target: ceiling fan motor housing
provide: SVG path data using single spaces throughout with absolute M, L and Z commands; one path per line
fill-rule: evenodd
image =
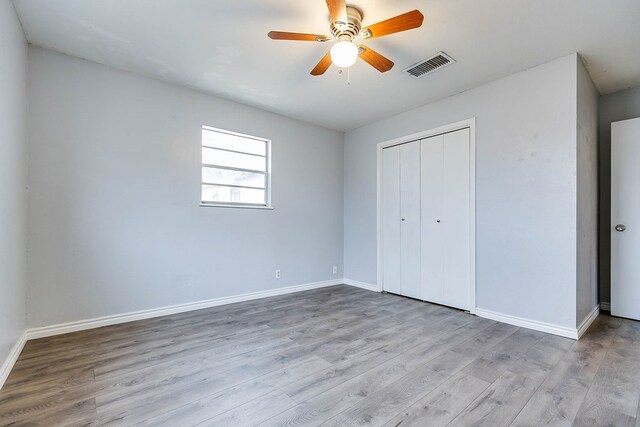
M 363 14 L 360 9 L 353 6 L 347 5 L 347 23 L 336 21 L 331 22 L 331 32 L 335 39 L 351 41 L 361 32 Z

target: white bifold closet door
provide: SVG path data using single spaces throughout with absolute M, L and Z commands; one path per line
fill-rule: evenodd
M 421 140 L 421 231 L 422 263 L 421 268 L 423 299 L 442 304 L 467 310 L 471 309 L 472 302 L 470 245 L 470 165 L 469 128 Z
M 389 292 L 395 293 L 415 298 L 422 298 L 421 283 L 420 257 L 420 145 L 418 141 L 410 143 L 383 149 L 383 160 L 382 191 L 384 195 L 382 203 L 383 275 L 384 289 Z
M 470 248 L 470 149 L 469 128 L 397 146 L 384 148 L 382 155 L 382 197 L 381 201 L 382 251 L 382 278 L 385 291 L 468 310 L 472 306 Z

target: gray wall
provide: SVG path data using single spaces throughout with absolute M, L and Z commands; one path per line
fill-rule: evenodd
M 25 328 L 26 284 L 26 258 L 25 225 L 26 203 L 26 115 L 27 104 L 26 89 L 27 45 L 12 4 L 9 0 L 0 0 L 0 367 Z
M 599 193 L 600 197 L 599 206 L 599 269 L 600 301 L 610 303 L 610 260 L 611 248 L 610 241 L 611 223 L 610 206 L 611 200 L 610 196 L 611 182 L 611 135 L 610 126 L 612 122 L 640 117 L 640 86 L 600 97 L 599 104 L 599 151 L 598 155 L 599 175 Z
M 338 278 L 342 277 L 343 197 L 343 134 L 228 101 L 42 49 L 29 48 L 30 103 L 29 180 L 29 295 L 28 326 L 34 327 Z M 200 128 L 203 124 L 272 139 L 272 200 L 275 210 L 200 208 Z M 282 279 L 274 279 L 274 269 L 282 269 Z M 331 274 L 334 264 L 340 269 L 337 275 Z
M 576 306 L 576 322 L 578 326 L 585 319 L 598 304 L 598 279 L 597 275 L 598 253 L 598 226 L 597 222 L 598 200 L 597 196 L 598 190 L 597 152 L 598 132 L 598 104 L 599 94 L 581 60 L 577 59 L 577 161 L 578 166 L 577 175 L 577 273 Z
M 349 132 L 345 135 L 345 278 L 376 284 L 376 144 L 384 141 L 473 117 L 477 118 L 476 160 L 477 286 L 477 307 L 572 328 L 576 327 L 576 130 L 576 73 L 577 55 L 571 55 L 483 86 Z

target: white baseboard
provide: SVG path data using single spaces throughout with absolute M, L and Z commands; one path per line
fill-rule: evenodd
M 601 302 L 600 304 L 600 308 L 603 312 L 604 311 L 610 312 L 611 310 L 611 306 L 609 302 Z
M 3 386 L 15 364 L 27 340 L 26 332 L 24 332 L 19 339 L 12 348 L 4 362 L 0 367 L 0 391 Z
M 341 282 L 347 285 L 360 288 L 371 291 L 378 292 L 379 292 L 378 286 L 376 285 L 344 278 Z
M 28 340 L 52 336 L 123 323 L 185 312 L 245 301 L 292 293 L 325 287 L 343 284 L 377 292 L 377 286 L 348 279 L 336 279 L 331 280 L 250 293 L 212 299 L 182 304 L 107 316 L 36 328 L 31 328 L 26 331 L 26 339 Z
M 601 304 L 597 304 L 593 309 L 587 317 L 582 321 L 577 330 L 577 335 L 579 339 L 588 329 L 598 316 L 600 313 Z
M 488 310 L 477 308 L 476 311 L 477 316 L 517 326 L 548 333 L 574 339 L 578 339 L 578 330 L 558 325 L 538 321 L 514 316 Z
M 325 281 L 286 287 L 207 300 L 158 308 L 113 315 L 49 326 L 27 329 L 26 334 L 27 340 L 35 339 L 112 325 L 196 310 L 234 303 L 303 291 L 343 284 L 343 279 Z
M 0 367 L 0 390 L 4 384 L 17 360 L 25 344 L 29 340 L 41 338 L 117 324 L 191 311 L 228 304 L 309 290 L 344 284 L 343 278 L 325 281 L 286 287 L 244 294 L 158 308 L 101 317 L 48 326 L 27 329 L 14 346 L 4 362 Z

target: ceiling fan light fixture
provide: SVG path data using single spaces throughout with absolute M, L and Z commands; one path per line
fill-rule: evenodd
M 332 63 L 338 67 L 342 68 L 346 68 L 350 67 L 355 64 L 359 54 L 359 50 L 357 46 L 350 41 L 339 41 L 332 46 L 330 53 Z

